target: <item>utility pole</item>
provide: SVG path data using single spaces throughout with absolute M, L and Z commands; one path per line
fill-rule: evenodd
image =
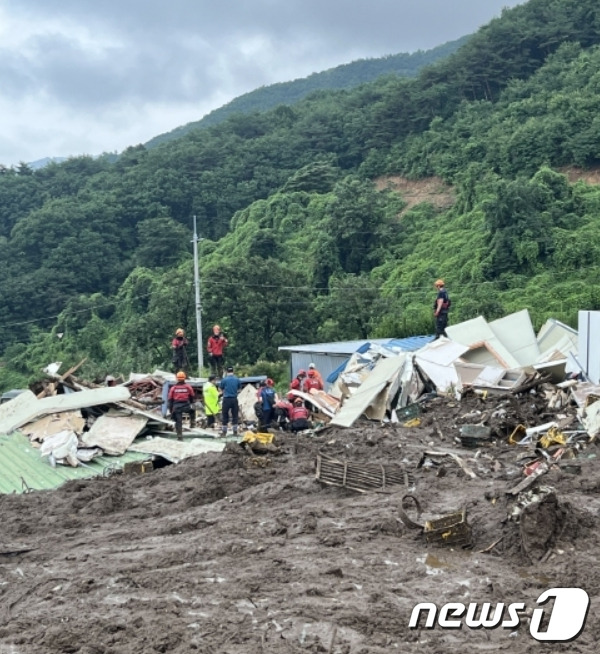
M 194 274 L 195 286 L 195 299 L 196 313 L 197 335 L 198 357 L 198 364 L 199 376 L 201 376 L 204 365 L 203 350 L 202 328 L 201 309 L 200 284 L 199 274 L 198 253 L 198 238 L 196 226 L 196 214 L 193 217 L 193 226 L 194 230 L 193 237 Z

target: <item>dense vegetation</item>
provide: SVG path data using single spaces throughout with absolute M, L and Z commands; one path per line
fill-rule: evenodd
M 578 309 L 600 309 L 600 188 L 582 183 L 570 184 L 561 170 L 570 165 L 590 168 L 600 165 L 600 132 L 596 108 L 600 82 L 600 7 L 592 0 L 530 0 L 489 23 L 448 59 L 423 70 L 414 80 L 388 76 L 351 90 L 319 91 L 294 104 L 259 113 L 233 116 L 215 126 L 196 130 L 155 148 L 131 147 L 114 162 L 109 158 L 76 158 L 32 172 L 26 165 L 0 171 L 0 248 L 6 271 L 0 283 L 0 332 L 5 365 L 0 371 L 0 386 L 16 385 L 54 359 L 72 362 L 87 355 L 87 375 L 150 369 L 168 365 L 170 333 L 180 325 L 195 333 L 191 216 L 198 217 L 204 325 L 219 322 L 231 339 L 230 360 L 245 364 L 277 358 L 279 344 L 431 332 L 432 280 L 445 277 L 452 297 L 454 322 L 482 314 L 492 319 L 527 306 L 537 327 L 549 316 L 576 325 Z M 406 208 L 403 196 L 390 190 L 377 191 L 372 180 L 394 175 L 416 179 L 435 175 L 452 186 L 456 202 L 448 209 L 436 209 L 432 202 Z
M 313 92 L 321 90 L 351 89 L 374 80 L 385 75 L 392 75 L 406 77 L 414 77 L 426 66 L 445 58 L 453 53 L 467 41 L 469 37 L 465 36 L 460 39 L 446 43 L 430 50 L 411 53 L 402 53 L 379 58 L 362 59 L 309 75 L 308 77 L 261 87 L 234 99 L 225 105 L 209 113 L 200 120 L 179 127 L 165 134 L 158 135 L 145 144 L 148 149 L 184 135 L 195 129 L 209 127 L 220 123 L 234 114 L 249 114 L 261 111 L 267 111 L 281 105 L 293 105 Z

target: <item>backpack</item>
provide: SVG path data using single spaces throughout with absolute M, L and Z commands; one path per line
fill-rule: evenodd
M 257 418 L 260 422 L 264 414 L 261 401 L 259 401 L 254 404 L 253 408 Z

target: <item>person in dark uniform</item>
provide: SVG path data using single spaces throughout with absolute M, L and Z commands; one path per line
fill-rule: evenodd
M 172 361 L 175 372 L 182 370 L 187 372 L 189 366 L 189 362 L 186 348 L 188 344 L 188 340 L 185 336 L 184 330 L 182 328 L 178 328 L 175 333 L 175 336 L 172 341 Z
M 448 337 L 445 330 L 448 324 L 448 314 L 450 307 L 450 299 L 448 293 L 445 288 L 444 280 L 439 279 L 433 284 L 437 291 L 437 295 L 433 307 L 435 322 L 435 340 L 442 336 Z
M 236 436 L 238 431 L 239 407 L 237 396 L 241 386 L 241 382 L 234 374 L 234 370 L 231 366 L 227 368 L 227 373 L 221 381 L 219 385 L 223 395 L 222 408 L 222 435 L 226 437 L 230 414 L 231 416 L 233 432 Z
M 261 404 L 261 417 L 259 427 L 266 430 L 271 426 L 273 420 L 275 405 L 278 399 L 274 387 L 274 381 L 268 377 L 267 381 L 261 382 L 257 395 L 258 400 Z

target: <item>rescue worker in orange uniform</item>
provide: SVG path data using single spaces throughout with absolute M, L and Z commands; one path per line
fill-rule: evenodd
M 323 389 L 324 389 L 324 381 L 322 376 L 320 372 L 316 369 L 316 365 L 315 364 L 311 362 L 309 365 L 309 373 L 312 369 L 319 380 Z

